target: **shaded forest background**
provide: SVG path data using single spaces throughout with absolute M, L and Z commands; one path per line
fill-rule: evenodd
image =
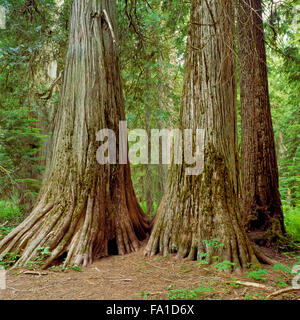
M 69 32 L 70 7 L 71 1 L 36 0 L 1 0 L 0 4 L 7 9 L 6 30 L 0 30 L 0 200 L 0 225 L 8 221 L 8 225 L 0 227 L 0 232 L 7 233 L 30 213 L 39 191 L 46 158 L 51 147 L 48 141 L 54 126 L 53 120 L 57 110 Z M 121 68 L 127 120 L 129 129 L 138 128 L 175 128 L 178 121 L 183 78 L 184 58 L 189 20 L 190 2 L 183 2 L 147 0 L 149 1 L 118 1 L 119 21 Z M 299 4 L 294 1 L 263 1 L 270 97 L 279 172 L 280 190 L 287 230 L 296 240 L 300 241 L 300 150 L 299 143 L 300 121 L 299 94 L 300 90 L 299 73 Z M 132 177 L 136 194 L 142 208 L 150 216 L 154 215 L 163 195 L 168 171 L 165 165 L 133 165 L 132 170 Z M 238 112 L 240 144 L 240 115 Z

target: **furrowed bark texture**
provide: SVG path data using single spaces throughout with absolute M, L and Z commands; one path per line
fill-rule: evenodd
M 270 242 L 275 242 L 281 238 L 285 234 L 285 230 L 280 198 L 278 180 L 278 172 L 272 123 L 269 98 L 264 33 L 262 19 L 262 11 L 261 0 L 243 0 L 239 2 L 238 11 L 238 28 L 240 72 L 241 104 L 242 136 L 242 163 L 241 167 L 242 175 L 242 216 L 248 231 L 261 231 L 261 239 L 266 239 Z
M 36 258 L 38 247 L 50 247 L 51 254 L 46 261 L 45 268 L 61 257 L 65 257 L 65 264 L 70 263 L 86 266 L 95 259 L 113 253 L 125 254 L 137 249 L 141 241 L 147 238 L 150 222 L 137 203 L 131 180 L 129 165 L 99 165 L 96 160 L 96 152 L 99 145 L 96 141 L 96 131 L 105 128 L 113 129 L 118 137 L 119 121 L 125 119 L 120 77 L 120 71 L 117 47 L 117 33 L 115 11 L 115 1 L 107 0 L 74 0 L 72 7 L 69 45 L 66 62 L 60 109 L 57 111 L 56 125 L 53 136 L 53 148 L 50 161 L 48 163 L 42 189 L 37 204 L 29 217 L 0 242 L 1 257 L 8 252 L 18 253 L 22 255 L 15 265 L 22 266 Z
M 192 0 L 191 19 L 187 46 L 185 72 L 180 121 L 181 129 L 190 128 L 204 128 L 206 132 L 204 152 L 205 158 L 203 174 L 190 176 L 185 175 L 187 164 L 179 165 L 172 164 L 166 192 L 158 210 L 155 224 L 145 252 L 146 255 L 177 253 L 178 257 L 186 257 L 190 259 L 197 259 L 202 252 L 208 254 L 208 260 L 213 261 L 212 256 L 218 256 L 220 261 L 228 260 L 234 262 L 236 270 L 241 270 L 248 262 L 257 263 L 255 254 L 241 224 L 238 202 L 238 164 L 236 118 L 236 96 L 234 42 L 234 24 L 233 9 L 231 1 L 225 0 L 204 1 Z M 205 240 L 210 241 L 215 238 L 224 246 L 217 246 L 209 245 Z

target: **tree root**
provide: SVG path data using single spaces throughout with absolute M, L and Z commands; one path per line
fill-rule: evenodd
M 257 246 L 253 244 L 253 249 L 257 258 L 259 261 L 259 262 L 270 265 L 274 265 L 278 263 L 277 261 L 270 258 L 265 255 Z

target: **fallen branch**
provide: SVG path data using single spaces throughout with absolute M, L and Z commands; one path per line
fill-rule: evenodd
M 282 289 L 275 292 L 267 296 L 267 299 L 272 298 L 285 293 L 298 292 L 300 292 L 300 288 L 284 288 L 286 289 Z
M 133 280 L 131 279 L 114 279 L 112 280 L 108 280 L 111 281 L 124 281 L 129 282 Z
M 23 274 L 32 275 L 39 275 L 37 276 L 47 275 L 47 273 L 43 272 L 42 273 L 37 271 L 26 271 L 24 272 L 23 273 Z
M 268 289 L 272 289 L 270 288 L 269 288 L 266 286 L 265 285 L 252 282 L 236 281 L 234 281 L 234 283 L 245 286 L 259 288 Z
M 7 286 L 6 288 L 9 289 L 20 292 L 28 292 L 33 291 L 33 289 L 29 289 L 25 290 L 17 289 L 16 288 Z

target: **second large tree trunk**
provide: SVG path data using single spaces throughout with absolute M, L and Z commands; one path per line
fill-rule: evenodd
M 180 119 L 180 129 L 206 129 L 204 151 L 205 155 L 204 170 L 202 174 L 190 176 L 186 175 L 187 164 L 179 165 L 172 164 L 166 192 L 157 213 L 156 222 L 146 249 L 146 255 L 152 255 L 160 252 L 164 255 L 176 252 L 179 257 L 186 257 L 190 259 L 196 259 L 206 254 L 209 261 L 213 260 L 212 256 L 218 256 L 219 261 L 227 260 L 234 263 L 234 269 L 242 269 L 248 263 L 257 263 L 253 249 L 241 223 L 238 201 L 239 183 L 237 144 L 235 63 L 234 50 L 234 19 L 232 3 L 227 0 L 192 0 L 190 28 L 187 44 L 186 60 L 183 92 Z
M 21 266 L 37 258 L 39 247 L 50 247 L 51 254 L 45 262 L 45 266 L 64 258 L 66 264 L 87 265 L 97 258 L 111 254 L 123 254 L 138 249 L 141 240 L 145 239 L 149 230 L 149 221 L 137 203 L 131 180 L 129 165 L 99 165 L 96 160 L 96 154 L 99 144 L 96 140 L 96 131 L 106 128 L 113 129 L 118 138 L 119 121 L 125 119 L 120 77 L 120 71 L 117 47 L 117 33 L 115 11 L 115 0 L 74 0 L 72 7 L 69 45 L 64 75 L 61 103 L 55 120 L 56 124 L 52 140 L 53 148 L 38 201 L 30 216 L 0 242 L 1 257 L 8 252 L 15 252 L 21 255 L 16 265 Z
M 261 0 L 243 0 L 239 2 L 238 12 L 239 46 L 240 78 L 241 96 L 242 142 L 242 184 L 243 188 L 242 197 L 242 212 L 244 221 L 248 231 L 252 231 L 253 239 L 260 241 L 264 241 L 273 242 L 279 240 L 284 235 L 285 231 L 278 184 L 278 173 L 269 98 L 264 33 L 263 29 Z

